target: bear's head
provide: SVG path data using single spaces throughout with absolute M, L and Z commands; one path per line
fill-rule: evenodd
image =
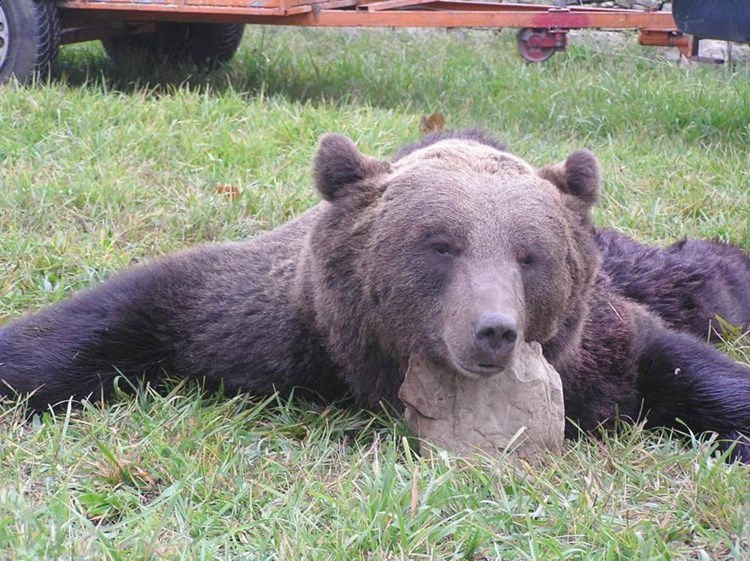
M 314 162 L 315 184 L 326 201 L 308 239 L 308 269 L 312 276 L 314 317 L 334 358 L 345 371 L 348 383 L 362 401 L 393 400 L 410 356 L 416 352 L 469 378 L 499 374 L 512 360 L 518 340 L 538 341 L 561 359 L 579 342 L 580 326 L 586 315 L 586 299 L 599 263 L 589 212 L 599 193 L 599 174 L 596 160 L 589 152 L 575 152 L 563 163 L 538 170 L 503 149 L 500 144 L 475 133 L 452 135 L 441 134 L 400 150 L 392 161 L 382 161 L 363 155 L 349 139 L 335 135 L 323 136 Z

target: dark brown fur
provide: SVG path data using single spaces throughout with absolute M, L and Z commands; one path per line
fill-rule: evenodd
M 616 418 L 647 418 L 650 426 L 686 426 L 697 432 L 715 431 L 728 438 L 750 433 L 750 372 L 700 340 L 715 313 L 740 326 L 750 321 L 750 260 L 738 249 L 696 241 L 682 242 L 664 250 L 647 248 L 614 233 L 595 230 L 588 212 L 599 196 L 599 166 L 589 152 L 576 152 L 561 164 L 535 170 L 484 135 L 475 131 L 454 135 L 442 133 L 403 148 L 390 162 L 361 155 L 348 139 L 330 134 L 323 138 L 314 163 L 315 182 L 324 201 L 289 224 L 249 242 L 199 247 L 135 268 L 41 312 L 18 319 L 0 329 L 0 375 L 7 394 L 26 394 L 34 410 L 66 400 L 110 395 L 117 377 L 158 379 L 166 373 L 224 383 L 227 387 L 260 394 L 306 388 L 329 400 L 350 394 L 363 407 L 377 407 L 381 401 L 400 409 L 397 395 L 409 357 L 417 352 L 470 377 L 498 375 L 513 357 L 516 339 L 538 340 L 563 380 L 569 436 L 611 425 Z M 750 448 L 740 444 L 737 455 L 748 460 Z

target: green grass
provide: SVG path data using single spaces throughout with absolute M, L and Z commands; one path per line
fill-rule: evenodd
M 516 153 L 538 165 L 561 160 L 575 148 L 588 147 L 600 157 L 605 185 L 597 222 L 654 243 L 685 236 L 720 238 L 750 249 L 750 69 L 676 66 L 631 41 L 605 52 L 583 38 L 544 65 L 527 65 L 516 55 L 512 33 L 444 32 L 408 34 L 382 30 L 360 33 L 250 28 L 239 54 L 228 67 L 210 75 L 191 69 L 112 67 L 96 44 L 65 48 L 52 81 L 24 89 L 11 85 L 0 90 L 0 319 L 43 307 L 134 262 L 202 241 L 240 239 L 277 226 L 316 202 L 309 180 L 309 161 L 319 134 L 332 130 L 352 136 L 366 153 L 387 156 L 402 143 L 417 138 L 420 116 L 439 110 L 452 128 L 481 124 L 507 141 Z M 197 387 L 176 385 L 166 395 L 150 392 L 25 423 L 19 406 L 0 410 L 0 558 L 17 559 L 583 559 L 744 559 L 750 549 L 750 481 L 746 468 L 713 458 L 711 442 L 688 441 L 631 427 L 602 441 L 568 443 L 565 454 L 536 470 L 501 457 L 467 461 L 444 455 L 418 458 L 402 420 L 334 407 L 324 410 L 302 403 L 202 397 Z M 750 340 L 735 332 L 724 346 L 735 358 L 750 364 Z M 226 185 L 239 190 L 236 199 L 221 193 Z

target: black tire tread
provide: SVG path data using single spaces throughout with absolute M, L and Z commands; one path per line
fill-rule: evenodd
M 237 50 L 241 42 L 245 28 L 245 24 L 225 24 L 218 34 L 215 56 L 216 63 L 226 63 L 231 59 Z
M 189 63 L 201 65 L 212 65 L 226 63 L 232 58 L 240 44 L 244 33 L 245 24 L 181 23 L 162 22 L 157 24 L 157 30 L 152 33 L 110 38 L 102 41 L 106 51 L 116 64 L 134 52 L 139 52 L 157 61 L 163 61 L 171 63 Z
M 6 15 L 11 32 L 7 55 L 0 67 L 0 83 L 13 78 L 22 83 L 27 83 L 48 72 L 56 57 L 60 46 L 60 22 L 58 10 L 55 0 L 0 0 L 0 6 Z
M 39 20 L 39 46 L 37 54 L 37 59 L 35 67 L 35 73 L 42 73 L 48 70 L 54 62 L 59 51 L 60 45 L 60 23 L 58 11 L 54 0 L 34 0 Z

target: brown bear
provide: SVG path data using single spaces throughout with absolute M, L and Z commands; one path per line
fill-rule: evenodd
M 705 242 L 685 242 L 664 250 L 646 248 L 619 235 L 595 229 L 589 213 L 599 194 L 599 164 L 589 152 L 575 152 L 561 164 L 535 169 L 480 132 L 437 133 L 398 151 L 389 162 L 365 156 L 346 137 L 324 135 L 314 160 L 315 183 L 324 200 L 292 222 L 252 241 L 198 247 L 134 268 L 39 313 L 20 318 L 0 329 L 0 377 L 4 394 L 25 394 L 32 409 L 42 409 L 70 398 L 108 397 L 118 377 L 155 380 L 166 373 L 221 382 L 227 387 L 258 394 L 305 388 L 328 400 L 351 395 L 359 405 L 370 408 L 384 402 L 400 409 L 397 395 L 410 356 L 417 353 L 462 375 L 477 378 L 500 375 L 512 358 L 519 340 L 537 341 L 562 377 L 569 437 L 611 426 L 617 418 L 646 419 L 649 426 L 685 427 L 697 433 L 713 431 L 730 440 L 750 434 L 750 371 L 705 343 L 710 320 L 717 315 L 743 326 L 750 321 L 750 259 L 736 248 Z M 734 450 L 740 459 L 750 459 L 750 446 L 740 442 Z

